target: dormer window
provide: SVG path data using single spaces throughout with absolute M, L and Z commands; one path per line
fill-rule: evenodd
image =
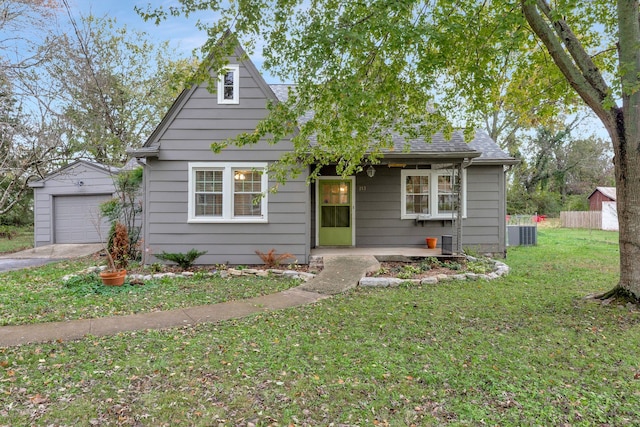
M 218 104 L 239 104 L 239 65 L 227 65 L 225 68 L 218 81 Z

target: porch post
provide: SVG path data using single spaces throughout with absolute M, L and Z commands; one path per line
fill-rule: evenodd
M 463 165 L 461 161 L 457 166 L 457 180 L 456 184 L 457 190 L 457 201 L 456 205 L 457 207 L 456 230 L 456 252 L 458 255 L 462 254 L 462 220 L 463 216 L 462 201 L 462 181 Z

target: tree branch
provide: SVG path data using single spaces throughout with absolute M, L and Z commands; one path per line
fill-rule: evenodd
M 532 29 L 543 42 L 555 63 L 577 93 L 593 110 L 604 123 L 609 123 L 613 128 L 617 113 L 616 108 L 607 109 L 602 105 L 608 94 L 608 88 L 604 82 L 600 82 L 592 76 L 587 78 L 584 72 L 576 63 L 573 58 L 577 57 L 588 56 L 577 40 L 571 45 L 572 55 L 567 54 L 559 38 L 538 11 L 539 7 L 543 9 L 549 7 L 544 0 L 537 0 L 536 4 L 526 0 L 521 0 L 521 5 L 524 15 Z M 591 71 L 599 75 L 597 69 Z M 582 67 L 589 68 L 585 62 Z
M 564 44 L 575 63 L 590 84 L 599 94 L 603 99 L 607 97 L 610 90 L 592 59 L 587 53 L 578 39 L 569 27 L 564 19 L 553 19 L 552 12 L 546 0 L 538 0 L 537 2 L 546 17 L 552 23 L 557 34 Z

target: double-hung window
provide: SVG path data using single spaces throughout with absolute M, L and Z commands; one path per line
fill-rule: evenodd
M 188 184 L 189 190 L 188 213 L 188 222 L 267 222 L 267 197 L 268 179 L 266 171 L 267 163 L 189 163 L 189 175 Z
M 431 176 L 430 171 L 426 170 L 419 170 L 410 175 L 406 175 L 403 179 L 405 191 L 404 200 L 404 206 L 403 213 L 419 215 L 420 214 L 430 214 L 431 184 L 430 186 Z
M 401 172 L 402 185 L 401 214 L 401 219 L 414 219 L 418 218 L 437 219 L 450 219 L 457 214 L 458 189 L 462 192 L 462 206 L 463 216 L 466 216 L 466 170 L 463 169 L 462 180 L 458 186 L 458 172 L 454 169 L 424 169 L 410 170 L 406 169 Z
M 240 79 L 239 72 L 239 65 L 227 65 L 218 79 L 217 96 L 218 94 L 218 104 L 239 104 L 239 83 Z

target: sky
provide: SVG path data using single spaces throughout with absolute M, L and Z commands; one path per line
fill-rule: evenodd
M 199 49 L 205 42 L 207 38 L 206 34 L 198 30 L 195 25 L 198 17 L 202 19 L 215 19 L 211 14 L 210 18 L 206 13 L 200 13 L 188 19 L 183 17 L 170 17 L 158 26 L 153 22 L 146 22 L 133 10 L 137 6 L 145 10 L 149 4 L 153 9 L 162 6 L 166 9 L 173 4 L 178 4 L 177 0 L 68 0 L 75 20 L 80 21 L 80 15 L 87 15 L 91 13 L 97 16 L 108 16 L 116 19 L 119 25 L 125 25 L 129 28 L 145 32 L 149 34 L 159 42 L 169 41 L 171 46 L 184 55 L 190 55 L 194 49 Z M 262 73 L 267 83 L 283 83 L 262 69 L 262 58 L 257 51 L 251 58 L 255 65 Z M 61 18 L 68 20 L 66 14 Z
M 152 22 L 146 22 L 135 12 L 134 7 L 138 6 L 144 9 L 150 4 L 154 7 L 162 5 L 166 6 L 174 2 L 166 0 L 68 0 L 75 20 L 79 21 L 81 15 L 87 15 L 91 13 L 97 16 L 108 16 L 116 19 L 120 26 L 124 24 L 129 28 L 147 32 L 159 41 L 170 40 L 172 47 L 188 54 L 194 49 L 199 48 L 206 40 L 206 34 L 200 33 L 195 26 L 195 18 L 187 19 L 173 17 L 157 26 Z

